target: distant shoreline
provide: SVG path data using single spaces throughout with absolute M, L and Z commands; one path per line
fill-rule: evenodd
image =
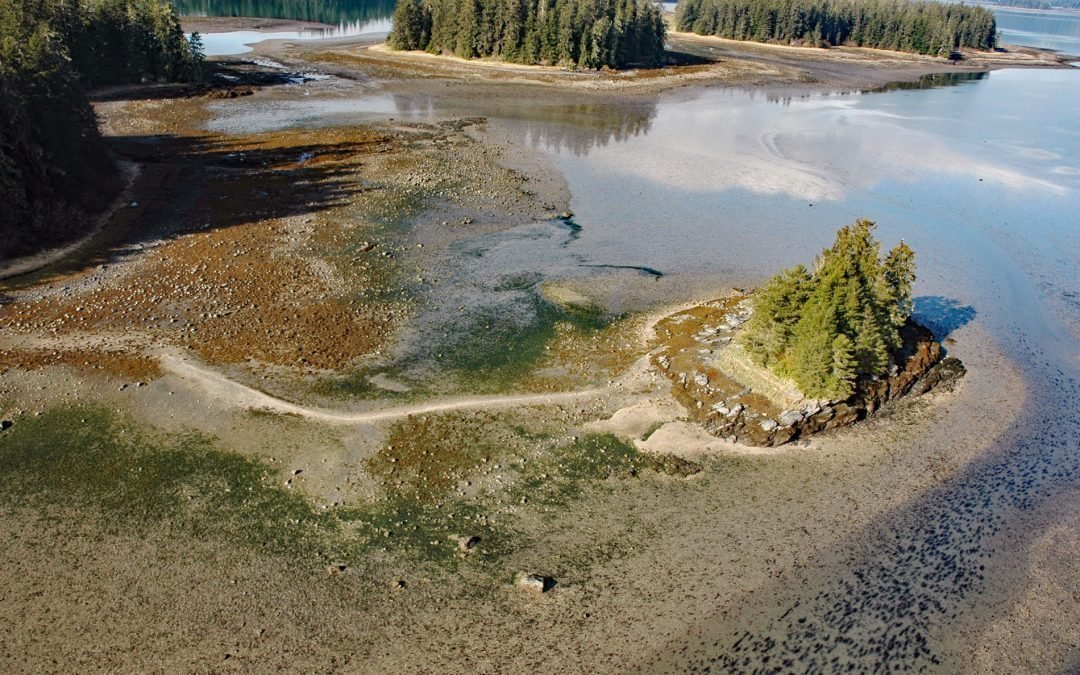
M 524 65 L 489 59 L 468 59 L 417 52 L 393 51 L 370 35 L 319 40 L 270 40 L 254 44 L 251 55 L 288 59 L 318 66 L 345 76 L 351 73 L 380 73 L 380 77 L 400 79 L 445 79 L 472 82 L 501 82 L 601 91 L 646 93 L 664 91 L 689 85 L 766 87 L 802 91 L 871 89 L 899 82 L 913 82 L 924 76 L 943 73 L 974 73 L 1010 68 L 1074 68 L 1071 59 L 1051 50 L 1023 47 L 1007 47 L 1001 52 L 965 52 L 965 60 L 956 64 L 943 58 L 855 47 L 814 48 L 728 40 L 679 32 L 668 33 L 668 51 L 684 64 L 653 69 L 630 69 L 618 71 L 575 70 L 554 66 Z
M 391 69 L 396 77 L 443 77 L 454 79 L 512 80 L 518 82 L 600 90 L 660 91 L 692 84 L 811 88 L 871 88 L 897 82 L 912 82 L 923 76 L 941 73 L 985 72 L 1007 68 L 1073 68 L 1077 58 L 1048 49 L 1011 45 L 994 52 L 966 51 L 962 62 L 955 63 L 943 58 L 895 51 L 856 47 L 819 48 L 726 39 L 671 30 L 668 34 L 668 53 L 682 63 L 655 69 L 627 69 L 619 71 L 574 70 L 558 66 L 518 64 L 495 59 L 464 59 L 453 56 L 390 50 L 381 37 L 365 35 L 298 40 L 270 39 L 253 44 L 248 55 L 296 56 L 305 61 L 331 62 L 336 66 Z M 184 17 L 184 30 L 206 34 L 237 31 L 272 32 L 334 29 L 329 24 L 249 17 Z M 229 60 L 241 55 L 218 57 Z
M 198 32 L 203 34 L 242 31 L 267 32 L 300 31 L 308 30 L 315 31 L 335 29 L 337 26 L 323 23 L 295 20 L 252 17 L 210 17 L 186 16 L 181 19 L 183 30 L 187 33 Z

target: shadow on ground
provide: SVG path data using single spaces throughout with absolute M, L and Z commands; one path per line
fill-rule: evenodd
M 914 299 L 914 309 L 913 316 L 916 321 L 930 329 L 938 340 L 942 340 L 958 329 L 970 323 L 975 317 L 977 313 L 971 305 L 963 305 L 956 300 L 940 296 L 921 296 Z
M 42 270 L 6 281 L 6 288 L 20 288 L 60 275 L 79 272 L 118 261 L 154 242 L 193 232 L 224 228 L 287 217 L 311 214 L 341 205 L 360 192 L 380 189 L 378 184 L 361 184 L 356 175 L 363 156 L 388 150 L 390 138 L 368 131 L 353 129 L 331 134 L 314 132 L 250 137 L 201 137 L 166 135 L 119 138 L 110 141 L 119 157 L 138 164 L 142 170 L 133 187 L 131 202 L 118 210 L 91 243 L 82 250 Z

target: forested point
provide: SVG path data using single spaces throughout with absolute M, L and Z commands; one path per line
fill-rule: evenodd
M 85 91 L 90 87 L 146 81 L 189 80 L 200 76 L 202 57 L 197 38 L 193 44 L 185 38 L 175 11 L 166 0 L 1 0 L 0 5 L 0 201 L 0 260 L 13 257 L 74 237 L 85 225 L 87 214 L 103 209 L 120 188 L 117 170 L 102 139 Z
M 902 241 L 882 260 L 879 243 L 873 236 L 875 223 L 861 219 L 839 231 L 834 245 L 821 253 L 811 274 L 802 264 L 774 276 L 755 296 L 753 310 L 741 342 L 754 361 L 794 380 L 804 394 L 816 398 L 845 399 L 852 394 L 859 379 L 886 375 L 894 364 L 893 354 L 902 347 L 900 330 L 912 312 L 911 287 L 915 277 L 914 252 Z
M 943 56 L 962 48 L 989 50 L 997 45 L 997 27 L 992 11 L 982 7 L 960 4 L 913 0 L 679 0 L 676 13 L 677 30 L 731 39 L 815 46 L 857 46 Z
M 452 54 L 464 58 L 494 57 L 508 62 L 587 68 L 657 67 L 663 64 L 666 27 L 659 6 L 648 0 L 399 0 L 394 14 L 393 29 L 388 38 L 389 47 L 401 50 L 422 50 L 437 54 Z

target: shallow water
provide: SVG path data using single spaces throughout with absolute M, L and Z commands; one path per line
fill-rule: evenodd
M 427 118 L 441 114 L 484 114 L 518 142 L 550 154 L 570 185 L 577 230 L 569 240 L 541 246 L 533 223 L 500 234 L 497 250 L 523 249 L 514 256 L 485 254 L 467 268 L 477 275 L 518 274 L 524 263 L 546 280 L 580 276 L 583 264 L 651 268 L 664 274 L 662 281 L 629 272 L 621 280 L 633 301 L 610 306 L 611 311 L 624 311 L 725 285 L 756 285 L 777 268 L 811 260 L 831 240 L 836 228 L 859 217 L 874 219 L 887 246 L 903 237 L 919 252 L 919 295 L 945 298 L 955 306 L 971 306 L 1007 340 L 1018 317 L 1068 341 L 1080 333 L 1080 236 L 1074 217 L 1080 210 L 1080 131 L 1072 122 L 1080 107 L 1080 71 L 1002 71 L 932 89 L 903 89 L 857 95 L 821 94 L 779 99 L 739 90 L 714 89 L 680 92 L 622 109 L 616 104 L 597 104 L 583 114 L 571 103 L 537 106 L 528 97 L 489 105 L 423 97 L 380 97 L 362 104 L 339 100 L 326 105 L 359 113 L 393 104 L 397 116 Z
M 207 56 L 237 55 L 251 51 L 251 45 L 267 40 L 281 39 L 292 40 L 305 40 L 384 34 L 389 31 L 395 3 L 391 0 L 172 0 L 181 16 L 206 17 L 255 17 L 319 23 L 332 28 L 295 31 L 262 32 L 258 31 L 235 31 L 201 34 Z
M 836 550 L 794 583 L 777 587 L 753 622 L 738 614 L 700 626 L 698 635 L 659 662 L 673 671 L 714 667 L 737 672 L 766 668 L 878 671 L 901 665 L 934 667 L 956 647 L 951 625 L 1002 598 L 984 595 L 986 580 L 1006 573 L 1023 553 L 1023 520 L 1052 500 L 1074 498 L 1080 467 L 1080 411 L 1076 406 L 1080 325 L 1080 170 L 1080 130 L 1074 122 L 1080 107 L 1080 73 L 1065 71 L 1001 71 L 953 86 L 855 95 L 816 95 L 780 101 L 733 90 L 708 90 L 662 97 L 646 131 L 582 154 L 545 142 L 573 190 L 573 209 L 583 230 L 567 251 L 619 263 L 645 264 L 666 272 L 672 281 L 722 277 L 726 282 L 753 284 L 778 267 L 806 261 L 830 241 L 837 226 L 862 216 L 877 220 L 886 245 L 903 238 L 918 252 L 917 310 L 922 321 L 960 340 L 954 351 L 975 368 L 983 368 L 978 351 L 964 342 L 964 324 L 977 321 L 1018 365 L 1033 394 L 1013 430 L 974 465 L 930 495 L 918 499 L 857 538 L 858 548 Z M 1001 546 L 1003 532 L 1010 532 L 1014 549 Z
M 210 57 L 243 54 L 250 52 L 255 44 L 270 40 L 315 40 L 366 35 L 376 36 L 387 34 L 392 26 L 389 17 L 343 23 L 331 28 L 319 28 L 294 31 L 235 31 L 200 33 L 205 55 Z
M 1003 43 L 1059 50 L 1065 54 L 1080 55 L 1080 12 L 1063 10 L 1042 10 L 1036 11 L 992 6 Z

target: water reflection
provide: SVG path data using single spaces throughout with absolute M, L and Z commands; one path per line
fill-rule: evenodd
M 428 95 L 393 95 L 393 102 L 402 117 L 427 118 L 450 115 L 465 116 L 482 116 L 497 120 L 509 128 L 520 142 L 535 148 L 585 157 L 592 150 L 648 133 L 657 112 L 656 102 L 652 100 L 632 100 L 618 99 L 606 101 L 580 100 L 548 93 L 510 97 L 498 96 L 471 95 L 465 99 L 439 97 Z
M 1002 7 L 991 7 L 1004 43 L 1059 50 L 1067 54 L 1080 54 L 1080 16 L 1075 11 L 1057 10 L 1034 11 Z
M 395 0 L 172 0 L 181 16 L 246 17 L 271 18 L 313 22 L 339 26 L 391 18 L 395 5 Z
M 986 79 L 990 77 L 990 72 L 959 72 L 947 73 L 934 73 L 925 75 L 912 82 L 895 82 L 859 93 L 869 93 L 905 90 L 922 90 L 953 86 Z
M 482 89 L 478 94 L 460 98 L 445 97 L 422 93 L 379 93 L 320 98 L 315 100 L 235 101 L 213 107 L 216 115 L 208 124 L 207 130 L 228 133 L 257 133 L 297 127 L 345 125 L 392 117 L 399 120 L 426 121 L 456 117 L 482 117 L 495 120 L 520 143 L 535 148 L 582 158 L 592 151 L 648 134 L 657 114 L 657 103 L 652 100 L 585 101 L 546 96 L 487 97 Z
M 268 18 L 318 23 L 326 26 L 287 31 L 236 31 L 205 33 L 202 37 L 206 56 L 238 55 L 251 51 L 250 45 L 269 40 L 311 40 L 383 33 L 390 31 L 392 14 L 395 6 L 394 0 L 173 0 L 181 16 L 214 17 L 247 17 Z
M 904 90 L 925 90 L 959 85 L 988 78 L 990 72 L 946 72 L 923 75 L 914 81 L 889 83 L 868 89 L 857 89 L 846 91 L 826 92 L 806 91 L 795 93 L 786 91 L 780 92 L 769 89 L 737 89 L 739 94 L 751 100 L 762 100 L 785 107 L 797 102 L 830 97 L 844 97 Z
M 392 26 L 391 20 L 387 18 L 343 23 L 335 27 L 325 28 L 313 28 L 294 31 L 233 31 L 205 33 L 201 35 L 205 55 L 209 57 L 244 54 L 251 51 L 252 45 L 269 40 L 316 40 L 372 34 L 372 35 L 388 33 Z

